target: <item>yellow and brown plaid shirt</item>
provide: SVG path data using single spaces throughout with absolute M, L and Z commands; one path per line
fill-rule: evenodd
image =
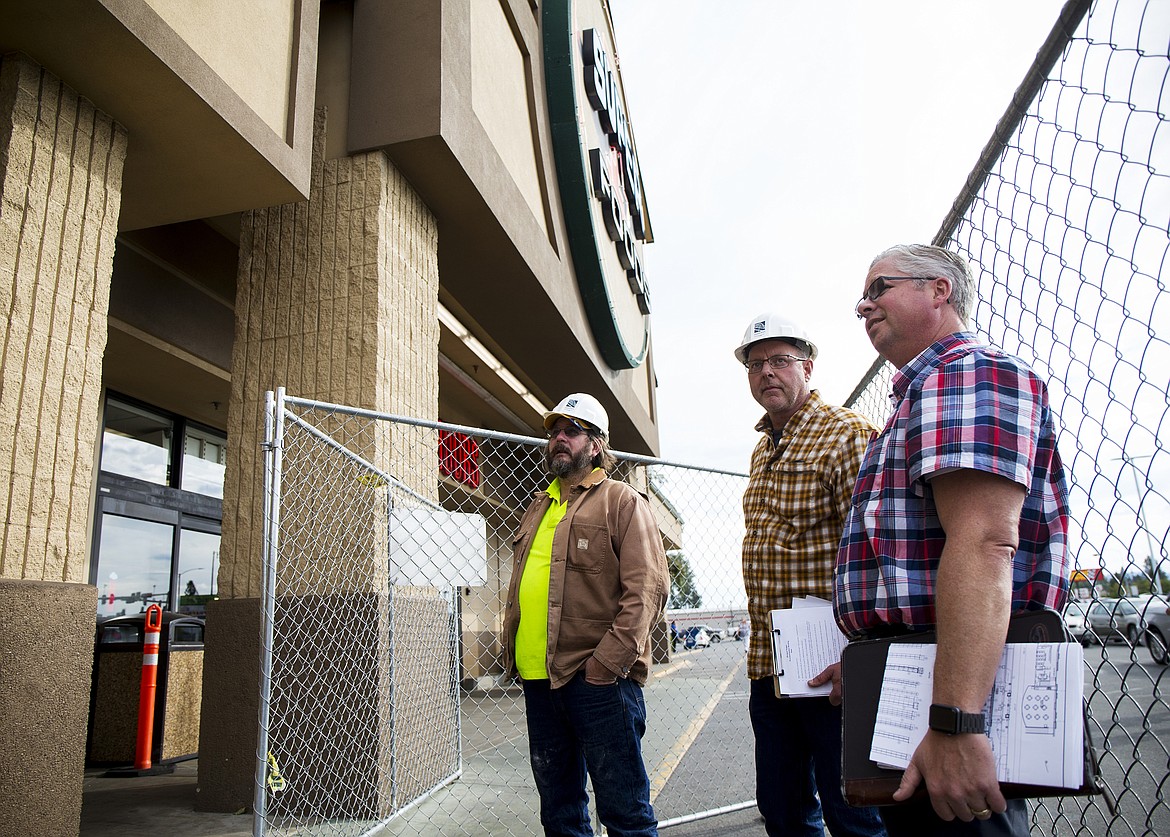
M 790 606 L 793 597 L 810 595 L 832 600 L 833 570 L 854 484 L 867 445 L 877 429 L 866 418 L 846 408 L 827 405 L 814 389 L 806 403 L 788 420 L 778 439 L 773 439 L 773 427 L 767 415 L 755 426 L 763 435 L 753 452 L 748 486 L 743 497 L 746 529 L 743 544 L 743 569 L 752 629 L 747 671 L 752 680 L 773 675 L 769 611 Z

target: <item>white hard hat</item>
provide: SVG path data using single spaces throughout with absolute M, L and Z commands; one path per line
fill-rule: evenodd
M 810 359 L 815 359 L 817 355 L 817 347 L 811 340 L 804 329 L 792 321 L 772 313 L 762 313 L 752 319 L 745 331 L 740 345 L 735 351 L 735 357 L 742 363 L 746 363 L 750 348 L 754 343 L 766 340 L 779 339 L 798 344 L 803 344 Z
M 552 425 L 558 417 L 564 417 L 584 422 L 597 430 L 604 436 L 608 436 L 609 422 L 607 413 L 598 400 L 592 396 L 584 393 L 573 393 L 561 400 L 553 410 L 545 414 L 543 423 L 546 430 L 550 429 Z

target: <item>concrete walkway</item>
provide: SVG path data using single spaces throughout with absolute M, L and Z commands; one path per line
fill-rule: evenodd
M 747 682 L 741 650 L 727 646 L 679 653 L 669 665 L 658 667 L 646 690 L 649 725 L 643 749 L 651 776 L 652 798 L 666 837 L 724 837 L 728 835 L 764 835 L 763 827 L 754 806 L 705 819 L 667 824 L 701 810 L 731 808 L 751 799 L 753 776 L 746 694 Z M 464 763 L 462 775 L 380 828 L 369 832 L 372 837 L 404 835 L 461 835 L 512 837 L 541 834 L 536 797 L 528 762 L 523 706 L 518 688 L 470 692 L 462 698 Z M 214 814 L 194 811 L 198 763 L 194 760 L 177 764 L 174 774 L 136 778 L 104 778 L 100 770 L 88 771 L 85 779 L 81 837 L 245 837 L 252 834 L 252 813 Z M 268 833 L 308 835 L 334 832 L 292 828 Z M 354 823 L 354 835 L 366 829 Z

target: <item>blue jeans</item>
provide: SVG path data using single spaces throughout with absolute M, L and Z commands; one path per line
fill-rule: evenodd
M 876 808 L 848 806 L 841 793 L 841 709 L 831 705 L 827 697 L 776 698 L 772 678 L 750 680 L 749 711 L 755 736 L 756 784 L 757 805 L 764 818 L 769 837 L 823 836 L 826 824 L 834 837 L 879 837 L 886 832 Z
M 1007 800 L 1007 811 L 1003 814 L 993 813 L 988 820 L 974 820 L 967 822 L 957 819 L 947 822 L 937 816 L 928 798 L 917 798 L 903 804 L 881 807 L 881 815 L 891 837 L 916 837 L 920 835 L 951 835 L 958 836 L 993 835 L 1008 837 L 1027 837 L 1030 833 L 1030 818 L 1026 801 L 1022 799 Z
M 588 684 L 582 671 L 563 687 L 553 690 L 547 680 L 523 681 L 532 771 L 541 801 L 541 822 L 547 835 L 554 837 L 593 837 L 586 791 L 586 773 L 593 783 L 599 817 L 611 837 L 657 837 L 658 831 L 649 796 L 649 782 L 641 751 L 641 740 L 645 732 L 646 711 L 641 686 L 626 678 L 606 686 Z

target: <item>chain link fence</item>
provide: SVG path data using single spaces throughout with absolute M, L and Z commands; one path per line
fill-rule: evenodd
M 440 834 L 447 835 L 540 834 L 538 802 L 529 767 L 522 692 L 503 672 L 500 633 L 512 559 L 512 534 L 532 496 L 550 483 L 542 458 L 546 440 L 390 416 L 276 395 L 270 401 L 266 615 L 262 729 L 256 800 L 256 833 L 285 835 Z M 669 617 L 683 636 L 673 647 L 666 617 L 653 636 L 655 667 L 645 692 L 649 729 L 643 745 L 656 813 L 664 826 L 754 805 L 753 739 L 747 712 L 746 646 L 736 636 L 745 613 L 740 556 L 744 475 L 700 469 L 619 453 L 615 475 L 647 495 L 662 532 L 673 579 Z
M 1167 451 L 1170 308 L 1165 275 L 1170 250 L 1170 135 L 1165 114 L 1170 95 L 1170 4 L 1157 0 L 1072 1 L 1067 6 L 934 241 L 967 255 L 980 281 L 975 329 L 1032 364 L 1049 382 L 1071 486 L 1074 595 L 1084 601 L 1087 621 L 1078 630 L 1086 650 L 1086 696 L 1110 797 L 1034 800 L 1034 834 L 1170 834 L 1170 710 L 1164 698 L 1169 614 L 1170 455 Z M 540 833 L 536 795 L 529 772 L 522 696 L 502 674 L 499 638 L 515 523 L 534 492 L 546 486 L 541 440 L 405 419 L 280 396 L 271 405 L 263 711 L 256 800 L 256 834 L 339 835 L 373 834 L 516 835 Z M 710 644 L 672 649 L 665 619 L 655 637 L 655 670 L 646 690 L 649 728 L 644 746 L 655 809 L 664 827 L 755 804 L 743 647 L 735 638 L 744 600 L 739 552 L 745 476 L 626 456 L 615 474 L 648 495 L 662 529 L 673 575 L 670 617 L 684 630 L 705 625 Z M 887 415 L 890 367 L 876 362 L 848 402 L 881 423 Z
M 1069 3 L 934 241 L 969 258 L 978 281 L 979 300 L 974 317 L 975 330 L 1030 363 L 1049 383 L 1051 400 L 1060 422 L 1059 445 L 1069 478 L 1075 568 L 1073 595 L 1083 602 L 1068 619 L 1092 650 L 1086 654 L 1086 697 L 1115 810 L 1101 799 L 1041 800 L 1034 808 L 1033 833 L 1169 834 L 1170 709 L 1165 700 L 1170 574 L 1166 543 L 1170 525 L 1170 393 L 1170 296 L 1167 292 L 1170 206 L 1170 4 L 1156 0 L 1101 0 Z M 857 388 L 848 403 L 881 424 L 888 416 L 891 367 L 878 361 Z

